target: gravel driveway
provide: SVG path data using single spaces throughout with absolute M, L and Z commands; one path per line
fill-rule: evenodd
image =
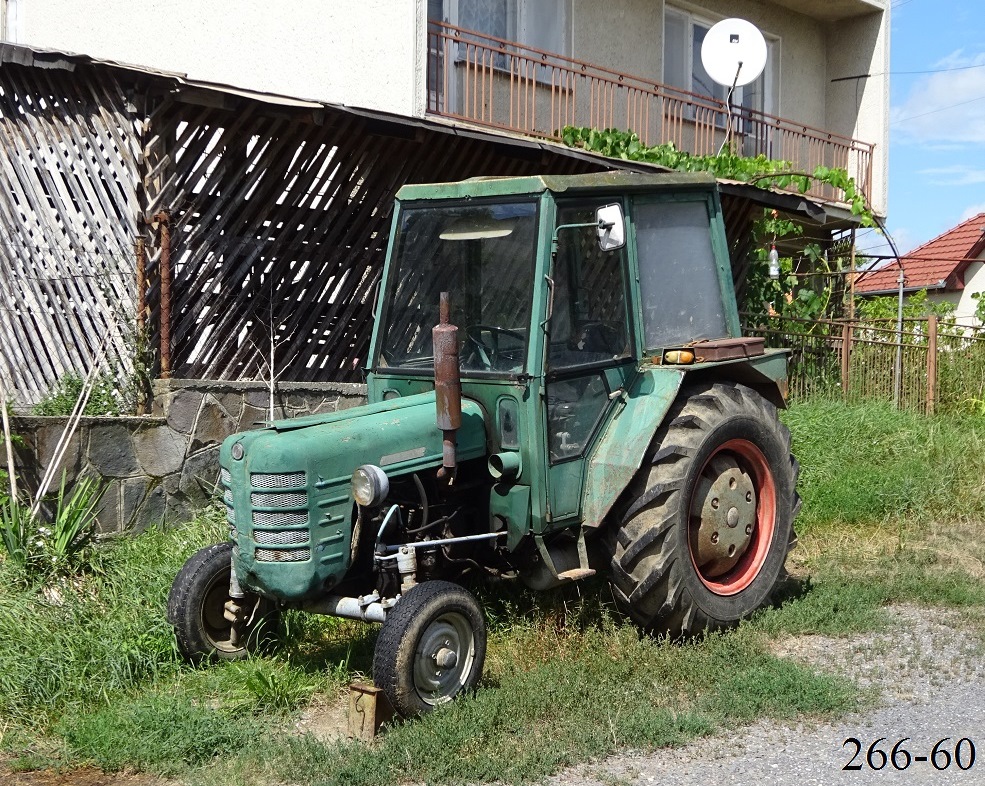
M 831 786 L 867 784 L 906 784 L 910 786 L 985 785 L 985 649 L 980 638 L 962 630 L 954 613 L 899 605 L 888 609 L 895 623 L 889 631 L 860 638 L 834 639 L 814 635 L 780 641 L 775 651 L 826 672 L 842 674 L 878 693 L 877 708 L 829 723 L 787 724 L 763 721 L 729 733 L 709 737 L 680 748 L 647 753 L 627 752 L 598 763 L 568 770 L 550 779 L 551 786 L 638 784 L 644 785 L 723 784 L 766 786 Z M 913 759 L 904 769 L 896 769 L 890 760 L 876 772 L 867 762 L 867 750 L 880 738 L 886 739 L 875 748 L 890 754 L 894 745 L 906 736 L 895 763 L 906 766 L 905 748 Z M 936 756 L 937 770 L 932 763 L 934 746 L 946 737 Z M 878 752 L 872 752 L 874 766 L 883 763 Z M 856 744 L 844 741 L 855 737 L 862 749 L 856 757 Z M 977 747 L 973 761 L 968 739 Z M 862 766 L 857 770 L 844 770 L 849 763 Z M 954 749 L 961 739 L 958 761 Z

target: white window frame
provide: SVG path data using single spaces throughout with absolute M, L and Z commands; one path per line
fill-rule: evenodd
M 572 15 L 571 5 L 573 0 L 506 0 L 506 39 L 527 46 L 569 57 L 571 49 L 572 35 L 571 23 Z M 546 45 L 542 42 L 532 43 L 537 40 L 535 35 L 536 25 L 536 8 L 542 8 L 548 1 L 555 4 L 561 20 L 557 28 L 560 32 L 561 40 Z M 460 27 L 459 0 L 444 0 L 444 19 L 453 26 Z
M 664 39 L 663 44 L 662 81 L 669 86 L 700 95 L 704 95 L 694 84 L 694 26 L 698 25 L 707 29 L 725 17 L 716 19 L 709 16 L 705 16 L 686 7 L 667 4 L 664 10 L 663 31 Z M 672 85 L 667 81 L 666 55 L 667 51 L 666 43 L 667 19 L 669 15 L 678 16 L 685 24 L 685 66 L 684 71 L 688 76 L 688 86 Z M 754 109 L 769 115 L 779 115 L 779 58 L 781 39 L 777 36 L 763 32 L 767 47 L 767 63 L 763 73 L 763 105 Z M 745 91 L 744 87 L 736 87 L 732 102 L 735 107 L 743 106 Z M 723 100 L 729 88 L 722 87 L 722 96 L 711 100 Z

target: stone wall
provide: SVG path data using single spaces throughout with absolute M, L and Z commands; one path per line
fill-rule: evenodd
M 160 380 L 155 383 L 152 414 L 138 417 L 84 417 L 69 444 L 62 465 L 70 480 L 83 473 L 102 477 L 108 484 L 98 517 L 100 532 L 111 533 L 142 529 L 150 525 L 188 521 L 216 496 L 219 445 L 226 436 L 264 424 L 269 415 L 269 391 L 265 383 L 188 380 Z M 279 383 L 275 399 L 275 418 L 289 418 L 339 410 L 365 403 L 365 386 L 339 383 Z M 68 419 L 51 417 L 15 417 L 12 430 L 24 440 L 17 457 L 23 475 L 32 486 L 51 462 Z

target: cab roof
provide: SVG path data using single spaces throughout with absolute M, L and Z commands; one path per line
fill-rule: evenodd
M 614 192 L 694 189 L 713 190 L 717 182 L 714 176 L 704 172 L 694 173 L 673 172 L 659 173 L 639 173 L 623 171 L 609 171 L 578 175 L 547 175 L 516 177 L 483 177 L 452 183 L 416 184 L 402 186 L 397 193 L 397 199 L 404 201 L 474 198 L 496 196 L 538 194 L 547 191 L 556 193 L 589 191 L 596 193 L 609 191 Z

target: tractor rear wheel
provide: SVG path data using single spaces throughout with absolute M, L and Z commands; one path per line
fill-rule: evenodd
M 486 649 L 486 628 L 481 608 L 472 594 L 456 584 L 439 580 L 431 580 L 412 587 L 388 613 L 377 640 L 373 666 L 374 682 L 386 695 L 394 709 L 405 718 L 414 717 L 475 688 L 481 676 Z
M 244 620 L 234 632 L 232 622 L 225 617 L 225 604 L 232 599 L 229 593 L 233 544 L 228 542 L 201 549 L 188 559 L 173 582 L 168 601 L 168 619 L 174 628 L 179 649 L 184 657 L 194 663 L 213 658 L 220 660 L 241 660 L 274 640 L 279 626 L 279 611 L 272 600 L 248 592 L 239 602 Z
M 755 391 L 738 383 L 717 382 L 684 388 L 656 436 L 646 465 L 635 484 L 612 542 L 611 582 L 616 600 L 645 631 L 687 636 L 731 626 L 768 602 L 782 574 L 787 554 L 796 542 L 792 524 L 800 503 L 795 487 L 799 468 L 790 451 L 790 433 L 779 421 L 775 407 Z

